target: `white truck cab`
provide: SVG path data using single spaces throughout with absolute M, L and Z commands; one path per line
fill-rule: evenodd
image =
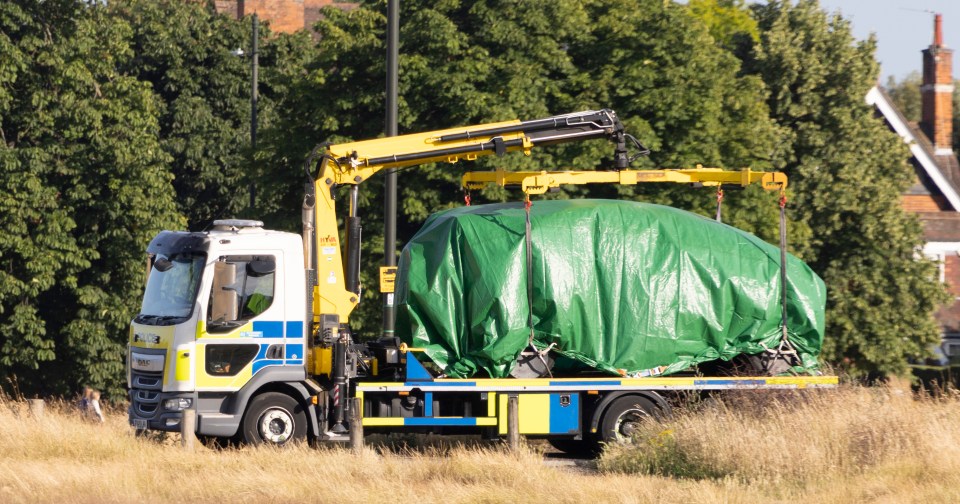
M 150 269 L 141 311 L 132 323 L 129 351 L 130 418 L 138 429 L 179 430 L 182 410 L 196 407 L 200 429 L 211 436 L 234 436 L 244 412 L 236 396 L 267 382 L 303 382 L 306 378 L 307 287 L 303 273 L 303 244 L 299 235 L 262 229 L 260 221 L 228 220 L 216 221 L 212 230 L 204 232 L 161 232 L 148 247 Z

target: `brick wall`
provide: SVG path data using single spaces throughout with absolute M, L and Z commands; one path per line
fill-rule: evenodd
M 901 201 L 901 205 L 904 210 L 911 212 L 937 212 L 949 210 L 949 206 L 945 197 L 941 195 L 934 196 L 932 195 L 903 195 Z
M 291 33 L 304 28 L 304 0 L 245 0 L 240 4 L 243 9 L 241 16 L 256 14 L 264 21 L 269 21 L 271 29 L 276 32 L 282 32 Z
M 948 291 L 955 298 L 960 297 L 960 256 L 953 254 L 947 254 L 944 260 L 944 278 Z M 942 328 L 945 333 L 955 333 L 960 332 L 960 302 L 955 301 L 951 303 L 949 302 L 937 311 L 936 317 Z
M 356 7 L 358 3 L 348 2 L 335 2 L 335 0 L 214 0 L 215 7 L 218 12 L 238 19 L 256 13 L 262 21 L 269 21 L 272 32 L 280 32 L 291 33 L 304 29 L 311 29 L 314 23 L 320 18 L 320 8 L 330 5 L 334 5 L 344 9 L 351 9 Z
M 922 116 L 921 127 L 931 140 L 937 149 L 950 149 L 952 140 L 952 84 L 939 84 L 947 88 L 938 91 L 936 85 L 924 86 L 922 93 Z
M 938 13 L 935 17 L 935 24 L 934 43 L 923 51 L 923 79 L 921 89 L 922 113 L 921 127 L 937 149 L 950 149 L 952 145 L 952 97 L 953 91 L 952 62 L 952 50 L 942 44 L 942 16 Z
M 304 0 L 304 20 L 306 29 L 312 29 L 313 25 L 321 18 L 320 9 L 327 6 L 332 5 L 344 10 L 348 10 L 356 8 L 359 4 L 356 2 L 336 2 L 333 0 Z
M 216 11 L 219 13 L 227 15 L 233 18 L 239 18 L 238 13 L 238 0 L 215 0 L 214 3 Z
M 956 254 L 947 254 L 944 258 L 944 280 L 948 287 L 949 292 L 955 296 L 960 297 L 960 257 Z

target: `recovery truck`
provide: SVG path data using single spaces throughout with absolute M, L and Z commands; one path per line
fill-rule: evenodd
M 561 377 L 452 379 L 438 376 L 419 360 L 417 351 L 390 337 L 362 343 L 350 331 L 349 318 L 360 299 L 359 265 L 360 235 L 357 186 L 380 171 L 433 162 L 454 162 L 515 151 L 528 155 L 534 147 L 606 137 L 615 144 L 612 170 L 591 172 L 474 172 L 463 175 L 464 188 L 475 189 L 489 183 L 521 188 L 527 195 L 542 193 L 561 184 L 666 182 L 742 186 L 758 183 L 768 190 L 786 187 L 784 174 L 699 168 L 684 170 L 630 170 L 630 146 L 641 148 L 611 109 L 569 114 L 530 121 L 510 121 L 325 146 L 308 158 L 302 234 L 265 230 L 259 221 L 220 220 L 205 232 L 162 231 L 147 248 L 147 281 L 141 310 L 130 325 L 128 352 L 129 422 L 138 430 L 179 431 L 185 409 L 196 410 L 196 435 L 253 443 L 284 444 L 292 440 L 343 441 L 349 439 L 350 398 L 360 398 L 364 431 L 478 432 L 492 437 L 508 433 L 507 398 L 518 397 L 520 435 L 548 438 L 557 446 L 574 448 L 628 438 L 640 420 L 666 412 L 670 406 L 664 395 L 674 391 L 835 387 L 836 376 L 673 377 L 575 376 Z M 349 207 L 342 244 L 334 200 L 340 186 L 348 186 Z

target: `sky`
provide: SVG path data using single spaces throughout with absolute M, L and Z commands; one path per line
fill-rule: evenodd
M 821 6 L 829 12 L 839 12 L 852 23 L 853 33 L 856 38 L 865 39 L 873 32 L 877 37 L 877 58 L 881 63 L 881 81 L 886 83 L 888 77 L 892 76 L 899 80 L 912 71 L 920 72 L 922 63 L 921 51 L 930 45 L 933 39 L 933 11 L 943 14 L 943 32 L 945 45 L 957 51 L 954 55 L 954 68 L 960 70 L 960 0 L 820 0 Z M 955 70 L 954 77 L 960 77 L 960 72 Z

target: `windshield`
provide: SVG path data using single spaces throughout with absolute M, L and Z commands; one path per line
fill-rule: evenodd
M 140 313 L 137 317 L 137 322 L 156 325 L 167 325 L 181 322 L 191 316 L 195 302 L 206 258 L 204 254 L 190 253 L 167 255 L 157 254 L 150 272 Z

